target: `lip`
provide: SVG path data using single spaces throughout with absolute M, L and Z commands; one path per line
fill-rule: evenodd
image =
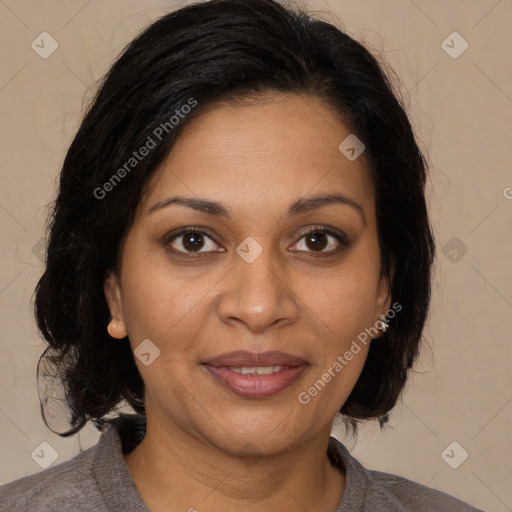
M 261 353 L 240 350 L 219 355 L 204 361 L 204 364 L 215 367 L 237 367 L 280 366 L 297 367 L 307 363 L 304 359 L 284 352 L 274 351 L 261 352 Z
M 204 366 L 209 373 L 222 385 L 237 395 L 245 398 L 258 399 L 272 397 L 283 391 L 294 383 L 307 366 L 306 364 L 298 366 L 290 367 L 285 366 L 279 371 L 269 375 L 262 375 L 254 374 L 246 375 L 233 371 L 226 367 L 218 367 L 205 364 Z
M 281 352 L 271 351 L 259 353 L 244 351 L 236 351 L 217 356 L 204 362 L 203 366 L 215 379 L 220 384 L 235 394 L 244 398 L 259 399 L 275 396 L 291 386 L 299 377 L 309 364 L 302 358 Z M 230 367 L 259 367 L 262 366 L 283 366 L 280 371 L 267 375 L 250 374 L 246 375 L 230 370 Z

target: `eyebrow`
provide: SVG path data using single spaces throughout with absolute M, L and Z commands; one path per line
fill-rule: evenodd
M 341 194 L 320 194 L 322 195 L 307 196 L 301 197 L 290 205 L 286 217 L 299 215 L 333 204 L 339 204 L 349 206 L 359 212 L 365 225 L 366 225 L 366 218 L 364 210 L 362 206 L 351 198 Z M 206 199 L 200 198 L 192 198 L 180 196 L 172 196 L 155 204 L 149 210 L 148 215 L 156 211 L 174 204 L 182 205 L 213 216 L 228 218 L 230 217 L 230 209 L 224 204 Z

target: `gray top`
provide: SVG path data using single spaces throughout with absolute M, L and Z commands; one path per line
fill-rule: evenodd
M 124 419 L 107 425 L 96 445 L 84 451 L 67 461 L 0 486 L 0 512 L 150 512 L 138 492 L 123 458 L 123 453 L 129 452 L 141 439 L 143 433 L 131 419 L 136 415 L 123 415 Z M 336 512 L 399 512 L 403 511 L 426 512 L 445 511 L 456 512 L 484 512 L 447 494 L 396 475 L 365 469 L 336 438 L 331 437 L 329 443 L 329 458 L 336 466 L 345 468 L 346 484 L 343 496 Z

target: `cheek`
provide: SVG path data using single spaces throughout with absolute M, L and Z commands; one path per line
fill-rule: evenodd
M 169 265 L 164 261 L 151 261 L 136 255 L 123 268 L 123 291 L 122 295 L 123 313 L 127 330 L 132 346 L 136 347 L 143 339 L 149 338 L 162 349 L 171 343 L 175 346 L 179 345 L 181 339 L 184 345 L 190 346 L 190 339 L 195 337 L 202 323 L 197 321 L 205 296 L 209 293 L 212 286 L 209 279 L 200 278 L 192 280 L 184 280 L 183 273 L 175 272 L 169 272 Z
M 313 287 L 310 280 L 300 277 L 300 294 L 304 302 L 313 313 L 319 324 L 325 326 L 325 333 L 333 335 L 338 339 L 345 340 L 354 336 L 374 323 L 373 315 L 376 302 L 376 294 L 378 283 L 378 267 L 366 256 L 353 253 L 343 264 L 329 272 L 315 278 Z

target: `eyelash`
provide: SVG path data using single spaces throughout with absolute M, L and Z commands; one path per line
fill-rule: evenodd
M 335 230 L 331 228 L 319 227 L 312 227 L 302 232 L 299 241 L 308 235 L 315 233 L 320 233 L 332 236 L 340 243 L 340 247 L 334 250 L 317 252 L 313 251 L 297 251 L 300 252 L 306 252 L 316 257 L 328 256 L 336 254 L 345 248 L 349 248 L 352 244 L 351 243 L 343 232 Z M 210 235 L 204 231 L 198 226 L 193 226 L 181 229 L 177 232 L 165 234 L 162 240 L 162 245 L 167 248 L 174 240 L 186 234 L 200 234 L 206 236 L 216 243 Z M 178 251 L 174 249 L 168 249 L 174 254 L 186 258 L 196 258 L 201 256 L 201 254 L 207 254 L 213 251 L 197 252 L 198 253 Z

